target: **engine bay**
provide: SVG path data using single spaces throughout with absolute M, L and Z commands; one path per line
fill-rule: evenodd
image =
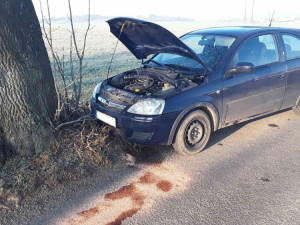
M 111 86 L 137 95 L 154 96 L 164 96 L 168 95 L 172 93 L 182 91 L 194 87 L 198 85 L 204 81 L 204 76 L 188 71 L 189 72 L 174 71 L 176 70 L 159 69 L 150 67 L 148 68 L 140 68 L 122 73 L 111 78 L 107 83 Z
M 178 71 L 174 70 L 163 69 L 159 69 L 151 67 L 144 67 L 131 70 L 117 75 L 104 81 L 102 86 L 100 90 L 99 96 L 106 100 L 112 101 L 117 104 L 126 105 L 132 104 L 136 102 L 140 99 L 146 97 L 166 97 L 183 91 L 197 86 L 205 81 L 205 76 L 191 71 L 185 72 Z

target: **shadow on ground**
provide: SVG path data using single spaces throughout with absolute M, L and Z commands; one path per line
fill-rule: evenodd
M 264 116 L 247 121 L 234 125 L 218 130 L 211 134 L 210 140 L 207 145 L 207 146 L 203 151 L 216 144 L 222 145 L 221 141 L 227 137 L 234 133 L 246 125 L 252 122 L 256 121 L 275 115 L 289 111 L 291 109 L 287 109 L 281 111 Z M 270 127 L 273 127 L 278 128 L 278 125 L 274 124 L 269 124 Z
M 172 146 L 147 146 L 137 145 L 133 144 L 134 148 L 128 150 L 127 152 L 136 158 L 136 163 L 143 164 L 160 163 L 166 160 L 167 157 L 172 156 L 176 154 Z M 247 121 L 234 125 L 220 129 L 212 133 L 209 141 L 206 147 L 203 151 L 208 149 L 216 144 L 222 145 L 222 140 L 223 140 L 248 124 L 252 122 L 260 120 L 270 116 L 276 115 L 291 110 L 289 109 L 274 113 Z M 270 127 L 279 127 L 275 124 L 269 124 Z

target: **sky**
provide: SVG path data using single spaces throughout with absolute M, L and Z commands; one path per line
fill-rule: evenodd
M 214 20 L 243 19 L 245 12 L 245 2 L 247 6 L 247 18 L 251 19 L 252 4 L 253 0 L 146 0 L 91 0 L 91 14 L 107 16 L 127 16 L 132 17 L 141 16 L 146 17 L 152 14 L 164 16 L 188 18 L 196 20 Z M 300 17 L 300 0 L 254 0 L 254 19 L 268 19 L 275 9 L 275 14 L 274 18 L 291 17 Z M 68 0 L 49 0 L 52 16 L 53 17 L 66 17 L 68 10 Z M 71 0 L 73 15 L 86 15 L 88 11 L 88 0 Z M 33 0 L 38 15 L 40 18 L 40 11 L 39 0 Z M 41 0 L 44 8 L 47 0 Z

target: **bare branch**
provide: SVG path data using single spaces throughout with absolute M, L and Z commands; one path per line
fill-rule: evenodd
M 72 44 L 72 35 L 70 35 L 70 50 L 69 59 L 71 71 L 70 70 L 71 74 L 71 77 L 73 81 L 72 80 L 71 85 L 70 83 L 67 87 L 72 85 L 73 83 L 73 89 L 74 93 L 73 97 L 74 95 L 74 100 L 76 101 L 77 92 L 76 81 L 78 77 L 77 78 L 75 77 L 74 76 L 73 58 L 72 49 L 73 49 Z
M 90 0 L 89 0 L 89 4 L 88 19 L 88 25 L 87 29 L 85 33 L 84 40 L 84 44 L 81 56 L 82 59 L 84 56 L 86 45 L 86 41 L 88 33 L 90 29 Z
M 39 0 L 41 13 L 42 17 L 42 29 L 45 37 L 49 46 L 51 53 L 53 61 L 53 69 L 54 79 L 55 89 L 57 94 L 58 108 L 56 112 L 56 118 L 58 118 L 61 110 L 62 109 L 61 102 L 61 95 L 57 84 L 56 67 L 56 61 L 57 61 L 53 47 L 52 31 L 52 27 L 50 10 L 49 1 L 47 0 L 47 14 L 48 18 L 47 19 L 45 18 L 42 6 L 41 0 Z M 49 27 L 47 32 L 45 25 L 45 21 L 47 23 Z
M 72 32 L 68 29 L 67 30 L 72 36 Z
M 90 0 L 89 0 L 88 11 L 88 25 L 86 31 L 84 35 L 83 47 L 81 52 L 80 52 L 77 44 L 75 31 L 74 26 L 72 13 L 71 2 L 72 1 L 68 0 L 69 6 L 69 18 L 71 26 L 73 40 L 77 56 L 77 57 L 79 61 L 78 72 L 79 70 L 79 75 L 78 92 L 74 92 L 76 93 L 75 100 L 75 108 L 77 108 L 78 107 L 81 95 L 82 83 L 83 74 L 82 73 L 82 62 L 84 57 L 86 46 L 87 36 L 90 29 L 91 29 L 90 24 Z
M 80 58 L 79 50 L 78 49 L 76 39 L 74 27 L 73 22 L 72 11 L 71 4 L 70 0 L 68 0 L 69 8 L 69 12 L 70 18 L 69 16 L 72 31 L 73 39 L 75 48 L 78 58 Z
M 76 120 L 63 123 L 59 124 L 55 129 L 55 130 L 59 130 L 60 128 L 64 126 L 69 125 L 80 122 L 85 121 L 86 118 L 90 116 L 89 115 L 86 115 L 82 116 Z

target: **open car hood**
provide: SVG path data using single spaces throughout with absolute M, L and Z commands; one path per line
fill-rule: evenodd
M 121 17 L 111 19 L 106 22 L 109 24 L 111 33 L 119 39 L 132 53 L 137 59 L 146 59 L 148 55 L 160 53 L 168 53 L 175 54 L 190 58 L 198 62 L 205 68 L 208 70 L 210 70 L 196 54 L 194 51 L 193 51 L 178 38 L 168 30 L 156 24 L 149 22 L 141 20 L 131 18 Z

